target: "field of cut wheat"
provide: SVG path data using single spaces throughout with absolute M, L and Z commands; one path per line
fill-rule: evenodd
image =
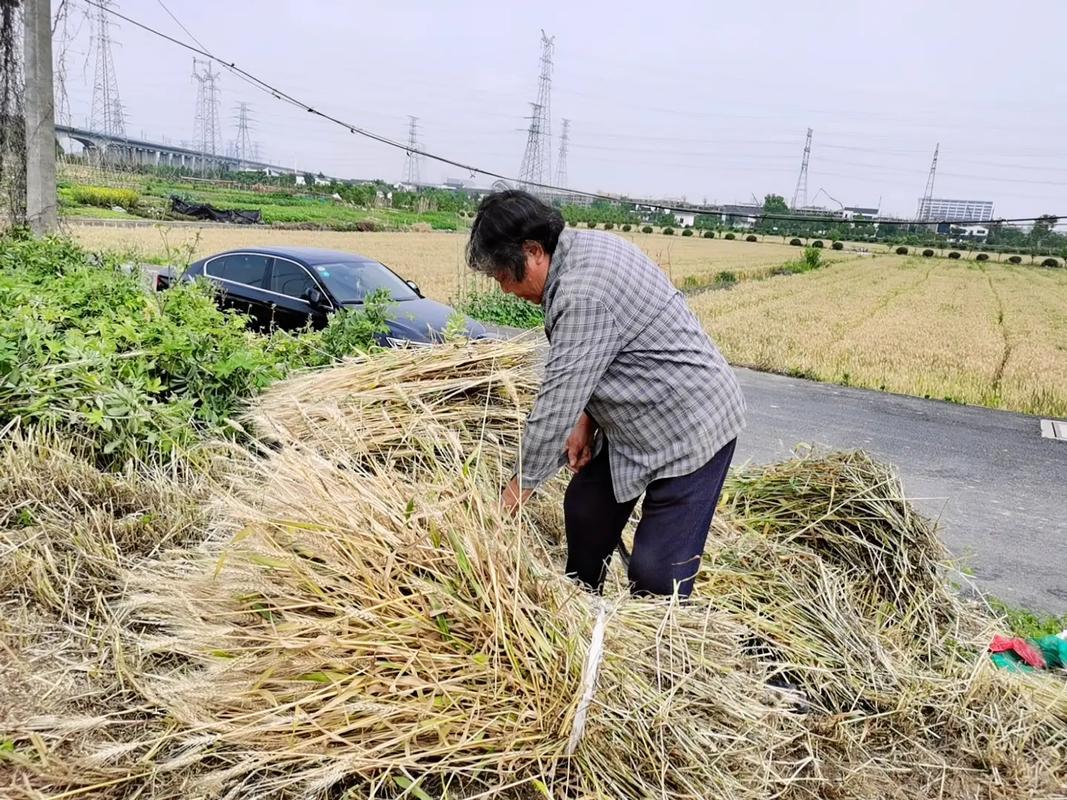
M 969 263 L 891 256 L 849 259 L 809 273 L 739 284 L 732 289 L 695 296 L 690 302 L 732 363 L 831 382 L 1044 415 L 1067 416 L 1067 272 L 1036 267 Z

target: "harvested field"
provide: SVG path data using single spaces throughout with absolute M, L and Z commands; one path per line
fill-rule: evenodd
M 230 449 L 199 520 L 199 537 L 189 538 L 187 513 L 165 518 L 153 544 L 109 561 L 118 566 L 85 574 L 98 600 L 91 613 L 69 612 L 33 590 L 73 565 L 43 556 L 31 582 L 10 583 L 3 602 L 38 624 L 20 639 L 6 629 L 3 672 L 38 690 L 32 703 L 0 713 L 4 797 L 177 797 L 525 797 L 706 798 L 1057 797 L 1067 780 L 1067 684 L 1057 678 L 995 671 L 984 650 L 995 621 L 951 592 L 934 525 L 911 510 L 894 473 L 861 454 L 840 454 L 748 470 L 732 477 L 690 603 L 630 599 L 616 580 L 602 600 L 582 592 L 561 576 L 560 483 L 516 520 L 500 516 L 496 498 L 521 417 L 536 383 L 525 342 L 391 352 L 294 379 L 269 389 L 248 420 L 274 441 L 255 456 Z M 107 519 L 87 520 L 75 504 L 67 517 L 9 516 L 0 521 L 0 555 L 8 567 L 13 542 L 36 541 L 34 553 L 74 532 L 112 530 Z M 5 467 L 47 469 L 54 454 L 34 440 L 3 441 Z M 16 509 L 52 503 L 49 480 L 7 481 L 0 488 Z M 60 450 L 55 468 L 72 490 L 95 479 L 69 466 L 73 454 Z M 169 478 L 195 499 L 205 488 L 178 472 Z M 158 473 L 143 488 L 146 511 L 160 498 Z M 128 503 L 113 510 L 115 520 L 136 513 Z
M 1043 415 L 1067 417 L 1067 271 L 1001 264 L 964 263 L 893 256 L 847 260 L 804 275 L 775 278 L 693 297 L 690 303 L 732 363 L 830 382 Z
M 227 249 L 257 245 L 313 246 L 358 252 L 381 261 L 408 278 L 416 281 L 428 296 L 443 301 L 456 297 L 464 280 L 469 284 L 475 280 L 462 260 L 467 237 L 465 232 L 377 233 L 281 230 L 262 227 L 175 227 L 167 229 L 146 226 L 130 227 L 112 227 L 77 224 L 70 226 L 71 233 L 79 243 L 91 250 L 116 250 L 145 258 L 160 258 L 166 254 L 162 229 L 171 248 L 177 251 L 188 246 L 194 259 Z M 636 243 L 669 273 L 676 285 L 684 286 L 687 279 L 709 284 L 720 271 L 736 272 L 740 275 L 759 274 L 785 261 L 800 257 L 800 248 L 772 242 L 748 243 L 742 241 L 614 232 Z

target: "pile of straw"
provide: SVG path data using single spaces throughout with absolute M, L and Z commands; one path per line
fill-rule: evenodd
M 228 482 L 217 488 L 203 540 L 131 566 L 110 611 L 123 649 L 115 670 L 144 706 L 134 713 L 26 720 L 5 735 L 37 755 L 19 760 L 27 785 L 103 797 L 489 797 L 1053 797 L 1064 788 L 1067 714 L 1063 684 L 995 672 L 982 650 L 991 619 L 959 601 L 944 581 L 945 556 L 932 525 L 909 508 L 893 472 L 858 453 L 743 470 L 730 483 L 690 603 L 591 597 L 561 576 L 558 484 L 515 521 L 497 510 L 500 482 L 535 384 L 528 345 L 509 343 L 398 352 L 298 378 L 269 392 L 251 413 L 252 424 L 272 445 L 251 457 L 230 456 Z

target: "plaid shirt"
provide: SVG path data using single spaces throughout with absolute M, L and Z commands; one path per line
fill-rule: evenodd
M 536 488 L 566 464 L 565 442 L 583 410 L 588 411 L 610 443 L 610 461 L 614 493 L 619 503 L 639 496 L 652 480 L 689 474 L 706 463 L 744 428 L 745 403 L 734 373 L 661 269 L 636 246 L 612 233 L 564 230 L 552 257 L 542 302 L 550 347 L 543 382 L 527 422 L 517 472 L 523 488 Z

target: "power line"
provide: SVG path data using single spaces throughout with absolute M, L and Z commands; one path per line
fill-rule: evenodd
M 257 77 L 246 70 L 203 49 L 196 47 L 129 17 L 107 6 L 108 0 L 83 0 L 87 5 L 97 8 L 138 28 L 219 64 L 266 93 L 277 99 L 348 130 L 352 135 L 358 135 L 400 150 L 407 151 L 407 144 L 340 119 L 313 107 L 281 89 Z M 713 215 L 720 212 L 713 208 L 704 208 L 658 200 L 652 200 L 565 188 L 542 182 L 528 182 L 529 186 L 564 195 L 618 203 L 654 206 L 676 212 Z M 432 152 L 418 149 L 411 152 L 423 157 L 464 171 L 515 184 L 520 183 L 515 177 L 461 162 Z M 1029 222 L 1037 221 L 1047 215 L 986 220 L 951 220 L 927 221 L 925 225 L 940 223 L 956 225 Z M 841 218 L 800 215 L 789 215 L 758 213 L 760 219 L 817 222 L 840 222 Z M 914 225 L 917 220 L 876 220 L 880 225 Z M 1067 218 L 1067 214 L 1053 214 L 1060 218 Z
M 807 128 L 805 146 L 803 152 L 801 167 L 793 197 L 791 209 L 796 210 L 807 205 L 808 177 L 809 162 L 812 142 L 813 131 L 811 127 Z

